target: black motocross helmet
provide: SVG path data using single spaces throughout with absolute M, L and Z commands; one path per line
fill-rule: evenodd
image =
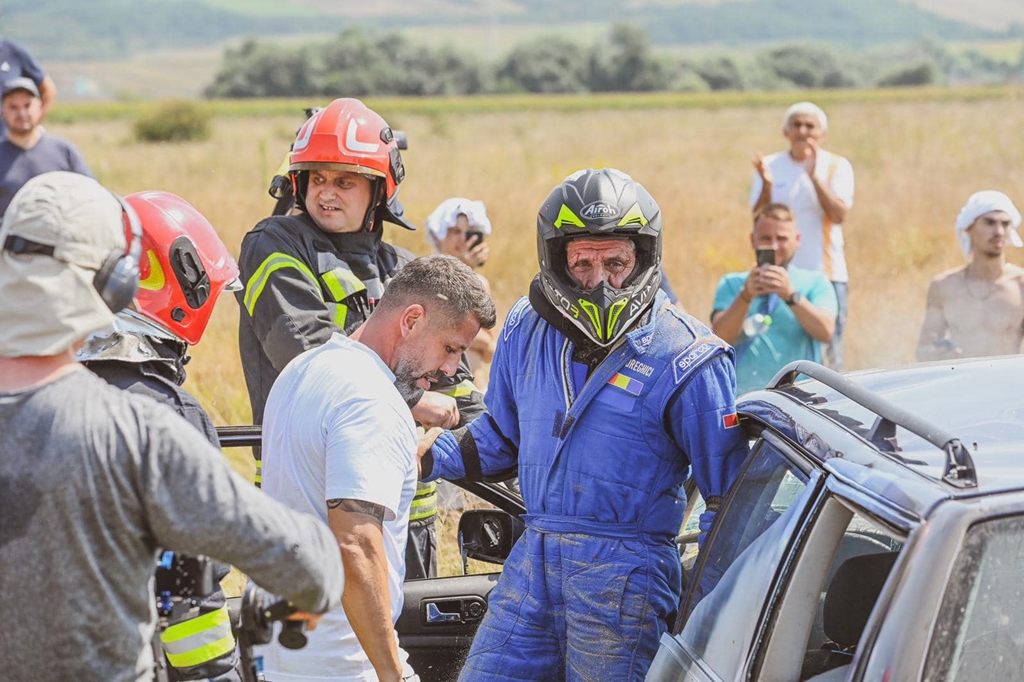
M 547 300 L 599 347 L 608 347 L 621 338 L 652 305 L 661 280 L 662 224 L 659 206 L 648 191 L 626 174 L 614 169 L 586 169 L 570 175 L 550 193 L 538 213 L 538 251 L 541 289 Z M 619 290 L 604 282 L 590 290 L 584 290 L 569 274 L 567 260 L 567 244 L 579 237 L 596 238 L 629 238 L 636 247 L 636 266 Z

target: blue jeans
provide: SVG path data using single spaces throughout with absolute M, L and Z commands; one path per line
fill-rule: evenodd
M 843 335 L 846 324 L 848 312 L 848 282 L 832 282 L 837 299 L 838 309 L 835 330 L 831 342 L 825 347 L 825 358 L 827 366 L 837 371 L 845 371 L 843 347 Z

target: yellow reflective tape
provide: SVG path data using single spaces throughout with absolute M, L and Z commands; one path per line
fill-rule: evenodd
M 583 299 L 579 299 L 580 308 L 587 314 L 597 334 L 598 340 L 604 340 L 604 335 L 602 327 L 600 323 L 600 314 L 596 305 Z
M 414 500 L 410 510 L 410 520 L 413 521 L 431 517 L 435 515 L 437 510 L 437 500 L 435 495 L 433 497 L 421 500 Z
M 563 204 L 560 209 L 559 214 L 554 223 L 555 228 L 560 228 L 563 224 L 568 223 L 583 229 L 585 226 L 581 219 L 576 216 L 569 207 Z
M 641 209 L 637 201 L 622 218 L 617 225 L 619 227 L 635 223 L 645 227 L 648 222 Z
M 141 279 L 139 283 L 139 288 L 151 291 L 159 291 L 163 289 L 166 283 L 166 279 L 165 274 L 153 249 L 148 249 L 145 255 L 149 262 L 150 270 L 150 274 L 145 279 Z
M 415 498 L 423 498 L 429 495 L 436 493 L 438 487 L 436 480 L 431 482 L 423 483 L 419 483 L 416 489 Z
M 437 481 L 425 483 L 418 483 L 416 493 L 411 503 L 410 516 L 411 521 L 419 520 L 430 517 L 436 514 L 438 497 L 437 490 Z
M 613 303 L 609 311 L 609 316 L 607 326 L 607 337 L 611 338 L 613 329 L 621 313 L 625 308 L 628 298 L 622 298 L 620 301 Z
M 204 664 L 214 660 L 231 652 L 235 647 L 235 642 L 232 635 L 228 633 L 228 636 L 184 653 L 173 654 L 165 650 L 166 657 L 171 666 L 178 668 L 188 668 Z
M 226 626 L 230 634 L 230 616 L 226 605 L 218 609 L 169 627 L 161 633 L 161 641 L 165 644 L 173 643 L 191 636 Z
M 256 466 L 255 470 L 254 483 L 257 487 L 261 487 L 262 477 L 262 460 L 256 460 Z
M 321 277 L 336 301 L 341 301 L 350 296 L 366 289 L 365 284 L 349 269 L 342 267 L 337 267 L 332 270 L 321 275 Z
M 344 329 L 348 311 L 348 306 L 339 302 L 336 306 L 334 317 L 334 322 L 339 328 Z
M 290 267 L 298 269 L 309 278 L 319 294 L 320 290 L 317 279 L 306 265 L 298 259 L 287 254 L 276 252 L 269 255 L 257 269 L 246 286 L 243 302 L 251 317 L 257 301 L 272 274 L 279 269 Z
M 479 390 L 471 381 L 467 379 L 453 386 L 437 389 L 435 392 L 455 398 L 468 396 Z

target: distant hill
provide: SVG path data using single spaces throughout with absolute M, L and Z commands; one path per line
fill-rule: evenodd
M 289 2 L 273 2 L 273 6 L 289 5 L 296 10 L 307 10 L 329 14 L 341 15 L 362 20 L 386 17 L 399 17 L 404 20 L 435 16 L 444 20 L 479 22 L 495 18 L 537 21 L 536 8 L 546 9 L 551 5 L 568 24 L 593 20 L 593 13 L 605 15 L 609 10 L 631 15 L 636 12 L 644 12 L 659 8 L 673 8 L 688 5 L 712 6 L 729 0 L 629 0 L 625 2 L 557 2 L 518 0 L 378 0 L 372 3 L 340 3 L 335 0 L 293 0 Z M 1017 0 L 894 0 L 914 5 L 920 9 L 938 16 L 994 31 L 1005 31 L 1015 23 L 1024 25 L 1024 2 Z M 217 4 L 223 7 L 242 7 L 248 4 L 247 0 L 220 0 Z M 808 0 L 801 5 L 806 8 L 811 8 L 814 0 Z M 857 0 L 852 0 L 847 4 L 854 5 Z M 757 0 L 738 0 L 749 3 Z
M 199 47 L 222 43 L 226 39 L 250 35 L 282 35 L 310 32 L 310 22 L 295 14 L 274 15 L 256 11 L 262 3 L 256 0 L 250 5 L 212 0 L 36 0 L 30 3 L 19 4 L 7 3 L 3 8 L 0 29 L 4 35 L 23 44 L 42 60 L 81 59 L 125 59 L 142 52 L 172 48 Z M 345 22 L 336 21 L 339 31 Z M 287 5 L 289 0 L 281 0 L 280 5 Z M 223 8 L 223 4 L 239 6 Z
M 923 9 L 941 16 L 991 30 L 1002 31 L 1010 29 L 1014 24 L 1024 25 L 1024 3 L 1019 0 L 981 0 L 976 2 L 964 0 L 911 0 L 914 4 Z
M 653 41 L 662 46 L 713 44 L 729 45 L 813 39 L 857 45 L 914 40 L 926 35 L 940 40 L 982 40 L 1006 37 L 1012 20 L 1024 25 L 1024 3 L 1019 0 L 972 0 L 966 10 L 964 0 L 724 0 L 496 0 L 378 0 L 368 3 L 340 2 L 336 0 L 36 0 L 31 3 L 6 5 L 0 25 L 4 34 L 28 46 L 42 60 L 128 59 L 131 55 L 165 49 L 206 48 L 246 36 L 282 36 L 339 31 L 351 24 L 374 25 L 386 30 L 435 27 L 536 25 L 571 36 L 574 26 L 629 21 L 646 28 Z M 996 12 L 1008 18 L 1002 25 L 995 20 Z

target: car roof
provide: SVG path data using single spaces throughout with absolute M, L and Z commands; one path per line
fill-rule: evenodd
M 960 440 L 973 462 L 977 485 L 956 486 L 942 480 L 948 463 L 946 451 L 895 422 L 894 439 L 887 441 L 876 436 L 869 444 L 872 427 L 879 418 L 872 409 L 846 394 L 841 381 L 829 381 L 829 372 L 822 373 L 822 380 L 809 379 L 747 394 L 740 401 L 739 410 L 760 413 L 759 418 L 785 430 L 785 425 L 765 419 L 765 411 L 757 409 L 757 403 L 779 406 L 798 423 L 808 411 L 828 418 L 837 429 L 858 435 L 862 442 L 856 453 L 845 447 L 843 457 L 890 472 L 911 469 L 943 491 L 943 496 L 973 496 L 1024 489 L 1024 356 L 1010 356 L 946 362 L 937 362 L 845 374 L 845 378 L 887 402 L 924 421 L 926 435 L 943 433 Z M 830 429 L 821 429 L 821 420 L 816 420 L 816 435 L 828 443 Z M 886 453 L 887 442 L 895 442 L 896 453 Z M 769 385 L 775 386 L 785 370 Z M 779 402 L 780 393 L 791 399 Z

